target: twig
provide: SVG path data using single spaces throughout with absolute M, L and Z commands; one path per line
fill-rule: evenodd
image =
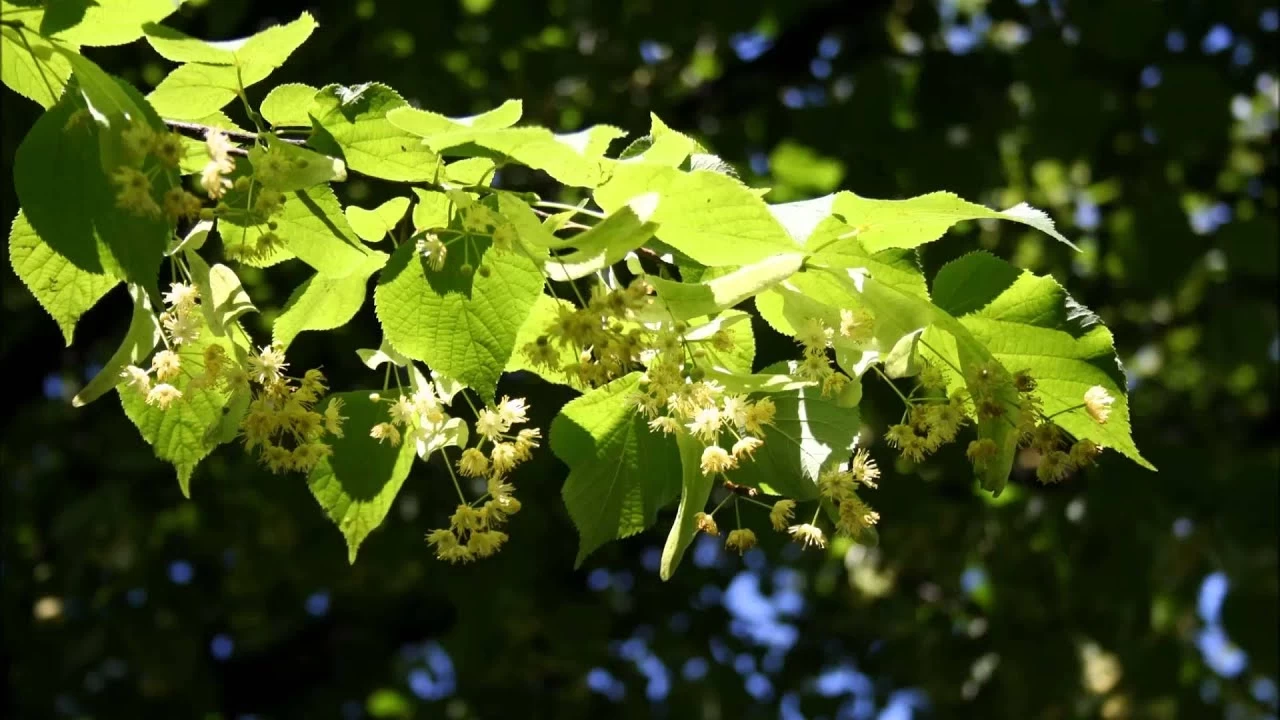
M 254 132 L 219 128 L 191 122 L 168 119 L 162 121 L 169 127 L 177 131 L 200 136 L 201 140 L 210 131 L 220 132 L 231 138 L 248 142 L 258 141 L 260 134 Z M 297 138 L 282 138 L 277 136 L 278 140 L 298 145 L 305 145 L 305 139 Z

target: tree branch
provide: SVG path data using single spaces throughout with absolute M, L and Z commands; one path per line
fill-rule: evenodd
M 256 142 L 260 137 L 259 133 L 237 130 L 219 128 L 198 123 L 168 119 L 163 119 L 165 125 L 178 132 L 192 136 L 198 135 L 201 140 L 210 131 L 220 132 L 231 138 L 248 142 Z M 298 145 L 305 145 L 305 139 L 295 138 L 284 138 L 277 136 L 278 140 Z

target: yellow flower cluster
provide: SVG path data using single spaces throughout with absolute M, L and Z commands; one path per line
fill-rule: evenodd
M 456 563 L 463 563 L 490 556 L 498 552 L 509 536 L 501 529 L 509 517 L 521 510 L 521 503 L 514 495 L 514 486 L 508 482 L 508 475 L 515 467 L 531 458 L 533 449 L 539 447 L 540 429 L 524 428 L 512 434 L 513 427 L 527 422 L 527 406 L 523 398 L 512 399 L 504 396 L 496 407 L 481 409 L 477 415 L 475 429 L 480 438 L 475 446 L 464 449 L 455 466 L 464 477 L 485 478 L 487 491 L 479 508 L 474 507 L 475 503 L 458 505 L 448 527 L 434 530 L 427 535 L 427 542 L 434 547 L 437 558 Z M 483 449 L 486 444 L 492 446 L 487 454 Z
M 128 125 L 122 133 L 123 161 L 111 174 L 111 181 L 116 188 L 116 206 L 135 215 L 157 217 L 164 216 L 172 223 L 184 218 L 191 219 L 198 217 L 201 209 L 200 199 L 179 187 L 170 188 L 157 203 L 152 184 L 158 173 L 178 168 L 183 152 L 181 137 L 173 132 L 156 132 L 143 120 Z
M 1042 483 L 1057 483 L 1075 471 L 1093 464 L 1103 448 L 1087 439 L 1073 441 L 1065 431 L 1043 412 L 1041 399 L 1036 393 L 1038 382 L 1027 369 L 1010 374 L 995 361 L 976 365 L 967 373 L 966 384 L 973 396 L 972 413 L 982 420 L 996 420 L 1009 423 L 1016 431 L 1019 446 L 1038 452 L 1037 477 Z M 918 404 L 911 407 L 908 422 L 890 427 L 885 439 L 910 459 L 918 462 L 941 445 L 954 439 L 956 432 L 969 416 L 969 409 L 961 391 L 956 391 L 946 404 Z M 1082 409 L 1101 425 L 1108 419 L 1114 398 L 1102 387 L 1094 386 L 1085 392 L 1081 404 L 1062 412 Z M 985 470 L 999 455 L 1000 449 L 992 438 L 979 438 L 968 443 L 965 455 L 978 471 Z M 920 385 L 930 391 L 946 386 L 946 378 L 940 371 L 927 364 L 919 376 Z
M 536 366 L 554 370 L 562 370 L 584 388 L 602 385 L 639 367 L 643 354 L 659 348 L 662 343 L 679 345 L 679 340 L 672 331 L 656 332 L 648 330 L 634 320 L 634 312 L 648 305 L 651 286 L 640 277 L 624 288 L 609 290 L 602 285 L 595 286 L 585 306 L 580 308 L 561 307 L 557 317 L 537 339 L 521 348 L 521 352 Z M 558 348 L 570 348 L 577 356 L 577 361 L 562 365 Z
M 234 212 L 252 224 L 256 225 L 260 231 L 252 241 L 226 246 L 225 251 L 229 258 L 245 262 L 262 261 L 284 246 L 285 242 L 277 233 L 278 223 L 270 219 L 283 211 L 287 196 L 280 191 L 265 187 L 246 176 L 242 176 L 231 185 L 237 193 L 244 193 L 245 207 L 242 213 L 239 208 L 233 211 L 219 203 L 219 210 L 224 213 Z M 267 231 L 260 232 L 264 224 Z
M 129 387 L 145 396 L 147 404 L 165 409 L 182 399 L 183 393 L 175 384 L 183 374 L 181 357 L 176 349 L 185 344 L 191 344 L 199 338 L 203 322 L 199 304 L 200 299 L 198 287 L 183 283 L 172 283 L 168 292 L 162 296 L 168 308 L 159 316 L 165 348 L 154 355 L 148 370 L 131 364 L 121 372 L 121 377 Z M 225 366 L 225 352 L 221 346 L 211 345 L 205 349 L 205 368 L 202 374 L 191 378 L 189 389 L 216 382 L 220 372 Z
M 332 455 L 332 447 L 323 441 L 327 435 L 343 437 L 342 398 L 331 398 L 321 413 L 316 408 L 328 391 L 324 375 L 317 369 L 308 370 L 301 379 L 296 381 L 283 374 L 287 367 L 282 348 L 273 345 L 260 348 L 259 354 L 250 356 L 248 372 L 240 371 L 240 379 L 253 387 L 253 398 L 239 428 L 247 451 L 258 450 L 259 461 L 274 473 L 309 472 L 324 458 Z
M 370 437 L 389 444 L 394 447 L 400 445 L 402 441 L 418 444 L 424 455 L 428 439 L 439 434 L 450 417 L 445 411 L 442 403 L 430 384 L 424 384 L 410 394 L 400 394 L 394 399 L 378 399 L 387 404 L 389 420 L 375 425 L 370 429 Z
M 963 392 L 958 391 L 942 402 L 922 402 L 911 407 L 905 422 L 890 426 L 885 436 L 888 443 L 893 447 L 900 449 L 904 457 L 914 462 L 919 462 L 945 444 L 954 440 L 960 429 L 967 420 L 965 413 L 965 398 Z
M 836 331 L 829 327 L 819 318 L 809 316 L 797 331 L 796 339 L 803 349 L 803 356 L 796 369 L 796 374 L 802 378 L 821 383 L 821 390 L 824 396 L 838 395 L 851 380 L 847 375 L 833 368 L 828 351 Z M 856 310 L 843 309 L 841 313 L 839 332 L 840 337 L 861 344 L 871 339 L 874 328 L 874 319 L 869 312 L 862 309 Z

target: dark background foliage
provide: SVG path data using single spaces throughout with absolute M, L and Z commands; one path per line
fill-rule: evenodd
M 5 264 L 1 352 L 11 410 L 2 416 L 3 601 L 8 717 L 196 718 L 521 717 L 881 717 L 1139 718 L 1275 717 L 1277 701 L 1277 223 L 1277 6 L 1274 2 L 985 0 L 802 2 L 798 0 L 521 0 L 249 2 L 189 2 L 168 22 L 199 37 L 233 38 L 311 10 L 322 26 L 285 67 L 249 95 L 256 101 L 274 84 L 383 81 L 430 110 L 463 115 L 522 97 L 527 120 L 566 130 L 601 121 L 643 134 L 651 112 L 698 137 L 779 202 L 846 188 L 871 197 L 903 197 L 943 188 L 1000 208 L 1024 200 L 1050 211 L 1081 254 L 1011 225 L 962 227 L 921 253 L 927 269 L 978 246 L 1055 277 L 1110 324 L 1129 377 L 1137 443 L 1161 471 L 1151 474 L 1116 456 L 1062 486 L 1040 487 L 1021 472 L 999 501 L 977 491 L 958 452 L 911 468 L 874 443 L 887 475 L 872 500 L 883 515 L 880 546 L 801 554 L 774 536 L 742 560 L 701 542 L 671 582 L 658 580 L 655 560 L 667 526 L 606 547 L 574 570 L 576 536 L 558 497 L 564 469 L 545 451 L 515 478 L 526 509 L 511 522 L 512 543 L 495 559 L 461 568 L 432 560 L 421 535 L 441 522 L 450 501 L 442 468 L 419 466 L 355 565 L 299 477 L 272 477 L 227 447 L 201 466 L 184 501 L 169 468 L 154 459 L 111 396 L 78 411 L 67 400 L 124 333 L 128 305 L 118 289 L 82 321 L 71 349 Z M 324 365 L 339 389 L 376 385 L 350 350 L 378 344 L 370 305 L 347 329 L 298 339 L 296 366 Z M 0 190 L 6 220 L 17 212 L 11 182 L 13 152 L 39 108 L 5 90 Z M 87 51 L 91 58 L 147 91 L 168 68 L 144 44 Z M 301 276 L 286 268 L 242 273 L 260 309 L 279 308 Z M 502 389 L 528 396 L 543 428 L 567 394 L 515 376 Z M 354 179 L 338 188 L 344 201 L 371 207 L 394 189 Z M 863 418 L 882 429 L 895 400 L 870 382 Z M 788 351 L 786 340 L 762 334 L 761 360 Z

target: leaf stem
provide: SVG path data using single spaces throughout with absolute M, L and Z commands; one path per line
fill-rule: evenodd
M 447 449 L 443 447 L 440 450 L 445 466 L 448 471 L 461 502 L 464 504 L 468 504 L 457 477 L 453 470 L 452 465 L 445 451 Z
M 889 386 L 900 398 L 908 409 L 913 405 L 908 398 L 900 391 L 889 377 L 877 366 L 873 364 L 870 366 Z
M 577 213 L 600 219 L 604 219 L 607 217 L 604 213 L 591 210 L 579 206 L 556 202 L 539 200 L 531 204 L 537 207 L 541 207 L 566 211 Z

